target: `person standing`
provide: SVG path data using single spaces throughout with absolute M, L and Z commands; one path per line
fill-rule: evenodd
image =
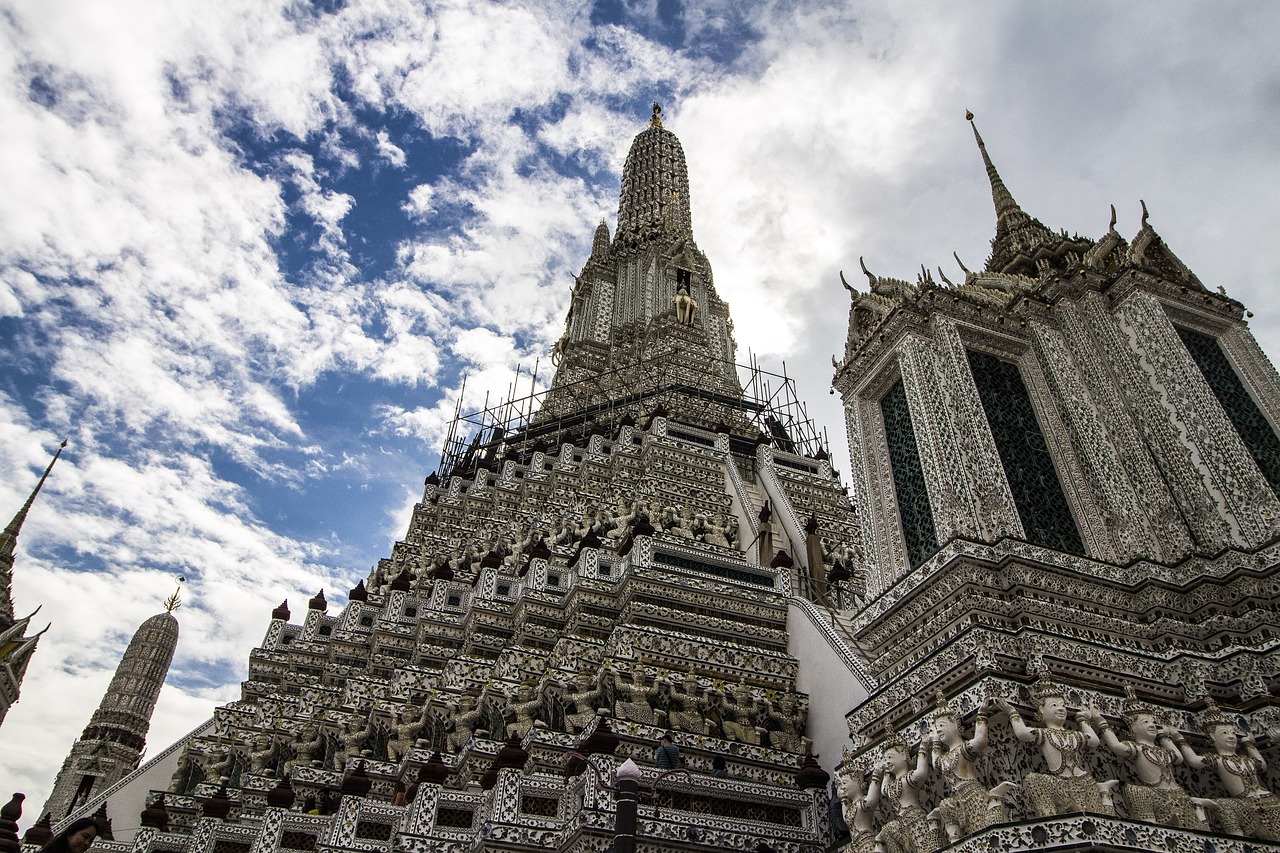
M 657 748 L 655 750 L 656 763 L 659 770 L 673 770 L 680 766 L 680 750 L 673 742 L 672 736 L 668 733 L 660 736 Z

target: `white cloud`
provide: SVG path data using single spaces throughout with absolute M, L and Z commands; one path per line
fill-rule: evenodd
M 376 136 L 377 150 L 382 157 L 397 168 L 403 168 L 406 163 L 406 153 L 392 142 L 389 135 L 386 131 L 379 131 Z
M 400 208 L 412 219 L 419 222 L 426 222 L 435 211 L 433 204 L 436 190 L 429 184 L 420 184 L 410 191 L 408 199 Z

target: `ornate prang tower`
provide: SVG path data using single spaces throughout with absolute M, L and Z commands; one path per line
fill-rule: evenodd
M 995 206 L 996 230 L 986 267 L 953 282 L 924 268 L 914 282 L 866 273 L 870 289 L 852 293 L 847 343 L 833 383 L 845 404 L 855 502 L 864 514 L 870 602 L 850 619 L 851 633 L 882 688 L 847 716 L 855 747 L 846 764 L 849 773 L 881 761 L 876 743 L 887 726 L 929 753 L 918 733 L 933 720 L 954 720 L 965 733 L 977 728 L 993 752 L 976 766 L 982 789 L 953 787 L 948 835 L 966 851 L 1084 846 L 1103 850 L 1243 849 L 1240 838 L 1197 838 L 1190 829 L 1280 841 L 1280 802 L 1261 793 L 1275 782 L 1280 656 L 1276 628 L 1280 599 L 1280 379 L 1247 328 L 1245 308 L 1219 288 L 1210 290 L 1170 251 L 1142 212 L 1140 229 L 1130 242 L 1117 233 L 1114 207 L 1107 232 L 1096 240 L 1053 231 L 1022 210 L 1005 185 L 973 127 Z M 1269 783 L 1247 747 L 1219 744 L 1215 732 L 1223 725 L 1252 733 L 1273 767 Z M 1071 720 L 1063 732 L 1025 726 L 1041 702 L 1066 704 Z M 1003 781 L 1019 784 L 1008 809 L 984 807 L 985 790 Z M 1141 742 L 1145 716 L 1165 728 L 1158 743 L 1125 747 L 1111 732 Z M 1013 828 L 978 830 L 1011 819 Z
M 678 138 L 664 127 L 657 103 L 648 127 L 633 140 L 623 170 L 616 234 L 612 240 L 603 219 L 596 231 L 590 258 L 576 280 L 564 333 L 552 354 L 557 368 L 551 393 L 533 418 L 533 425 L 594 420 L 602 427 L 628 413 L 637 414 L 636 402 L 643 396 L 649 409 L 661 406 L 673 417 L 708 429 L 720 423 L 749 428 L 741 413 L 742 389 L 738 381 L 729 307 L 716 293 L 710 263 L 694 242 L 685 156 Z
M 179 636 L 179 624 L 172 611 L 180 605 L 176 591 L 165 603 L 165 610 L 145 620 L 134 634 L 99 705 L 81 736 L 72 747 L 59 772 L 42 814 L 50 814 L 56 823 L 74 810 L 124 777 L 138 766 L 154 709 L 174 654 Z
M 22 680 L 40 635 L 26 636 L 26 630 L 34 613 L 16 620 L 12 597 L 12 580 L 17 540 L 23 524 L 34 502 L 66 444 L 64 439 L 35 487 L 21 508 L 0 534 L 0 725 L 11 707 L 18 699 Z
M 211 723 L 143 775 L 164 781 L 168 832 L 134 839 L 138 853 L 160 844 L 167 850 L 424 850 L 600 851 L 615 839 L 614 771 L 630 758 L 645 788 L 657 786 L 661 811 L 643 806 L 644 850 L 813 849 L 828 836 L 827 774 L 809 748 L 833 765 L 848 734 L 842 715 L 866 693 L 865 673 L 828 613 L 810 599 L 827 594 L 857 599 L 856 518 L 789 381 L 749 368 L 739 382 L 727 304 L 715 293 L 709 264 L 694 242 L 684 153 L 656 109 L 625 160 L 615 237 L 601 223 L 575 287 L 549 390 L 457 419 L 437 474 L 430 476 L 405 536 L 333 613 L 324 593 L 312 598 L 297 623 L 286 603 L 274 609 L 261 646 L 251 652 L 241 700 L 217 709 Z M 665 776 L 654 765 L 654 746 L 669 729 L 689 769 Z M 728 758 L 731 779 L 709 776 L 716 756 Z M 232 805 L 238 810 L 234 826 L 212 818 Z M 345 792 L 334 815 L 329 792 Z

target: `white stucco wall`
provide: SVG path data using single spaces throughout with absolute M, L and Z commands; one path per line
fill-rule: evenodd
M 805 610 L 795 604 L 788 606 L 787 624 L 789 637 L 788 652 L 800 661 L 797 689 L 809 695 L 810 707 L 808 729 L 818 761 L 825 770 L 832 772 L 839 761 L 844 747 L 851 745 L 845 714 L 868 698 L 867 690 L 832 647 L 827 637 Z
M 108 817 L 112 824 L 112 834 L 117 841 L 131 841 L 140 827 L 140 815 L 146 805 L 146 796 L 153 790 L 167 790 L 177 766 L 182 747 L 190 738 L 205 734 L 212 729 L 214 722 L 210 719 L 144 763 L 135 771 L 67 816 L 63 821 L 55 822 L 54 828 L 57 832 L 62 825 L 78 817 L 92 815 L 106 800 Z

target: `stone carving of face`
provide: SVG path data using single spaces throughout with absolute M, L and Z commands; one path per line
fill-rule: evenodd
M 1149 738 L 1154 740 L 1159 728 L 1154 716 L 1149 714 L 1140 714 L 1130 723 L 1130 728 L 1135 737 Z
M 1050 696 L 1044 699 L 1039 708 L 1042 720 L 1048 725 L 1063 726 L 1067 719 L 1067 711 L 1065 700 L 1061 697 Z
M 935 731 L 940 740 L 947 741 L 959 737 L 959 728 L 957 719 L 953 716 L 949 715 L 941 715 L 935 720 L 934 725 Z
M 1238 745 L 1238 734 L 1232 725 L 1220 725 L 1214 727 L 1210 733 L 1216 752 L 1228 754 L 1234 753 Z
M 906 751 L 902 747 L 894 746 L 887 749 L 884 755 L 885 767 L 896 776 L 900 776 L 906 771 L 909 761 L 909 757 Z

